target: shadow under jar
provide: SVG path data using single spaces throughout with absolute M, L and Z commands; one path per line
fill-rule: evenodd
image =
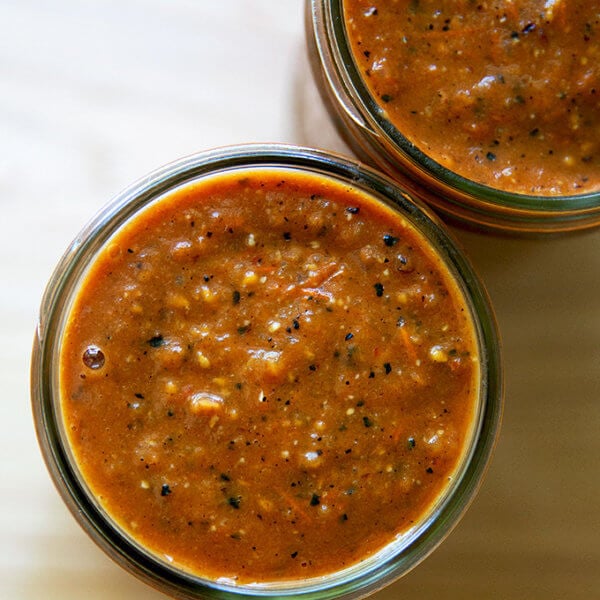
M 494 320 L 486 295 L 465 258 L 437 218 L 386 177 L 355 162 L 323 152 L 281 145 L 250 145 L 216 150 L 191 156 L 160 169 L 123 192 L 91 221 L 61 260 L 43 298 L 32 362 L 32 401 L 39 442 L 56 487 L 82 527 L 115 561 L 156 588 L 180 598 L 360 598 L 397 579 L 430 553 L 457 523 L 479 485 L 499 427 L 502 399 L 499 347 Z
M 372 0 L 309 0 L 307 5 L 307 34 L 311 61 L 321 93 L 344 138 L 361 158 L 383 169 L 445 216 L 478 228 L 509 232 L 537 233 L 579 230 L 600 225 L 600 2 L 583 0 L 573 2 L 530 0 L 515 2 L 473 3 Z

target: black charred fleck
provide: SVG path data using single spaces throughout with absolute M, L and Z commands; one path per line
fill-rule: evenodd
M 389 247 L 391 247 L 395 245 L 399 240 L 399 238 L 391 235 L 392 234 L 385 234 L 383 237 L 384 244 Z
M 147 339 L 147 344 L 154 348 L 157 348 L 161 346 L 165 343 L 164 337 L 161 334 L 154 336 L 148 340 Z
M 235 509 L 239 509 L 240 508 L 241 498 L 240 496 L 236 496 L 228 498 L 228 503 L 231 507 Z
M 536 24 L 531 22 L 530 22 L 522 29 L 522 33 L 525 34 L 527 34 L 535 30 L 536 28 Z

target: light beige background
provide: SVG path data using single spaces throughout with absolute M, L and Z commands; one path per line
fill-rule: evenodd
M 169 1 L 152 0 L 54 1 L 0 0 L 0 371 L 3 393 L 0 403 L 0 598 L 13 600 L 128 600 L 164 598 L 114 565 L 75 524 L 53 488 L 38 450 L 31 421 L 28 386 L 29 354 L 39 300 L 54 264 L 75 234 L 97 209 L 121 188 L 157 166 L 188 153 L 218 145 L 251 141 L 279 141 L 340 147 L 317 100 L 307 69 L 303 38 L 303 9 L 301 0 Z M 600 597 L 600 230 L 573 237 L 535 241 L 493 238 L 456 231 L 492 295 L 504 343 L 506 374 L 506 410 L 501 440 L 481 493 L 457 529 L 435 554 L 402 580 L 374 597 L 378 599 L 588 599 Z

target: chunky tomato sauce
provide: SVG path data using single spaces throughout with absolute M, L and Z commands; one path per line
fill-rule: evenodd
M 119 231 L 94 260 L 73 303 L 62 343 L 60 375 L 63 414 L 72 449 L 84 480 L 105 510 L 128 534 L 160 558 L 199 576 L 243 582 L 260 582 L 311 577 L 334 572 L 365 559 L 420 522 L 447 487 L 472 438 L 479 391 L 479 365 L 472 318 L 461 291 L 429 245 L 402 217 L 358 191 L 328 179 L 285 170 L 249 170 L 190 184 L 151 205 Z
M 506 191 L 547 196 L 578 194 L 600 190 L 600 2 L 596 0 L 344 0 L 345 23 L 355 60 L 366 85 L 386 117 L 419 149 L 446 167 L 467 178 Z

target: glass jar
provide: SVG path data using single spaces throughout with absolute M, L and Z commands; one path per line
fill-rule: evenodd
M 388 178 L 354 161 L 320 151 L 281 145 L 249 145 L 219 149 L 187 157 L 157 170 L 122 192 L 92 219 L 72 244 L 57 266 L 44 295 L 33 349 L 31 381 L 33 412 L 40 446 L 53 481 L 72 514 L 89 536 L 117 563 L 147 583 L 172 596 L 182 598 L 228 599 L 262 597 L 321 599 L 330 598 L 359 598 L 377 590 L 401 576 L 427 556 L 454 527 L 479 487 L 497 435 L 502 407 L 502 384 L 499 345 L 494 318 L 485 292 L 467 260 L 438 219 Z M 80 469 L 70 444 L 61 403 L 59 358 L 63 336 L 71 307 L 88 268 L 115 233 L 151 203 L 159 202 L 169 193 L 218 174 L 262 170 L 282 169 L 334 180 L 359 191 L 392 208 L 412 225 L 441 260 L 462 293 L 472 318 L 479 355 L 480 372 L 476 414 L 469 445 L 465 450 L 455 478 L 417 528 L 400 542 L 394 542 L 373 556 L 345 570 L 325 576 L 309 579 L 248 585 L 234 585 L 231 581 L 207 580 L 174 566 L 162 557 L 151 552 L 119 526 L 92 493 Z
M 361 159 L 380 168 L 397 180 L 414 195 L 422 199 L 449 220 L 479 229 L 529 234 L 576 231 L 600 225 L 600 189 L 578 195 L 556 196 L 516 193 L 490 187 L 464 177 L 437 162 L 415 145 L 387 118 L 385 109 L 376 102 L 356 64 L 346 30 L 343 0 L 306 0 L 306 22 L 309 56 L 316 81 L 328 110 L 344 140 Z

